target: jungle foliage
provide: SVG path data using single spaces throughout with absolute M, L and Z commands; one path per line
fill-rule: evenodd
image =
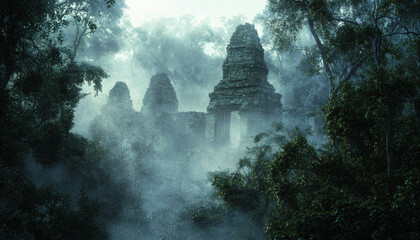
M 3 1 L 0 8 L 0 70 L 1 74 L 0 99 L 0 239 L 106 239 L 108 234 L 106 230 L 108 224 L 117 221 L 123 221 L 123 209 L 133 203 L 141 204 L 141 200 L 133 196 L 128 190 L 127 181 L 117 175 L 116 162 L 108 152 L 96 143 L 70 131 L 73 126 L 74 109 L 83 96 L 82 85 L 86 83 L 91 84 L 96 92 L 101 90 L 101 81 L 108 76 L 102 68 L 82 62 L 75 61 L 78 45 L 69 44 L 65 31 L 74 25 L 84 24 L 84 33 L 92 34 L 97 30 L 96 19 L 90 16 L 96 11 L 96 15 L 113 6 L 115 1 L 95 1 L 73 0 L 62 1 L 48 0 L 33 0 L 29 1 Z M 53 171 L 63 171 L 61 175 L 53 179 Z M 138 219 L 142 220 L 141 208 L 138 208 Z M 37 168 L 44 169 L 36 173 Z
M 420 64 L 420 3 L 414 0 L 269 0 L 264 21 L 271 33 L 273 45 L 279 53 L 286 51 L 299 51 L 304 54 L 305 75 L 319 75 L 330 87 L 330 96 L 320 110 L 320 116 L 325 122 L 323 129 L 328 144 L 321 145 L 308 141 L 309 130 L 285 130 L 280 124 L 254 138 L 255 145 L 248 149 L 247 155 L 239 160 L 235 170 L 215 172 L 209 175 L 216 201 L 206 206 L 190 206 L 181 216 L 176 228 L 184 230 L 183 236 L 193 228 L 199 239 L 215 239 L 214 232 L 236 239 L 419 239 L 420 159 L 420 81 L 418 72 Z M 114 18 L 122 17 L 120 9 L 111 10 L 117 2 L 109 0 L 28 0 L 16 1 L 6 0 L 0 7 L 0 239 L 107 239 L 109 224 L 125 222 L 136 229 L 146 228 L 147 224 L 140 197 L 129 192 L 129 180 L 119 173 L 124 172 L 121 160 L 124 156 L 123 149 L 109 149 L 118 138 L 105 141 L 111 134 L 97 134 L 99 141 L 91 141 L 70 131 L 73 126 L 74 109 L 84 95 L 81 90 L 84 83 L 92 84 L 95 91 L 100 91 L 102 80 L 108 76 L 102 68 L 77 60 L 88 55 L 81 54 L 81 46 L 89 46 L 94 49 L 118 50 L 118 44 L 112 34 L 100 39 L 89 36 L 95 32 L 118 34 L 119 26 L 108 26 Z M 151 143 L 139 141 L 131 145 L 139 159 L 153 150 Z M 310 47 L 301 47 L 295 43 L 301 32 L 307 30 L 311 35 L 315 44 Z M 65 173 L 53 181 L 41 181 L 43 173 L 57 170 Z M 69 43 L 65 37 L 74 32 L 74 39 Z M 139 161 L 135 170 L 141 173 L 143 165 Z M 99 23 L 100 18 L 107 18 L 108 22 Z M 113 150 L 121 154 L 112 154 Z
M 323 76 L 330 85 L 330 96 L 320 110 L 320 116 L 326 121 L 323 130 L 329 144 L 323 145 L 308 142 L 306 134 L 298 129 L 283 135 L 275 131 L 256 136 L 255 146 L 244 159 L 239 160 L 236 171 L 224 171 L 215 173 L 210 177 L 216 193 L 227 212 L 243 212 L 254 223 L 255 231 L 261 231 L 270 239 L 419 239 L 419 206 L 420 192 L 418 188 L 420 181 L 419 96 L 420 82 L 418 71 L 420 65 L 419 44 L 420 25 L 418 12 L 420 6 L 417 1 L 385 1 L 306 0 L 298 1 L 270 0 L 264 20 L 273 35 L 273 46 L 279 51 L 304 51 L 311 66 L 306 72 Z M 295 44 L 302 30 L 309 31 L 315 43 L 312 47 L 303 48 Z M 284 136 L 280 141 L 261 144 L 261 137 Z

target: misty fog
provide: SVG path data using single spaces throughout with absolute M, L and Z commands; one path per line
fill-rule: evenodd
M 0 111 L 0 239 L 211 239 L 368 239 L 418 239 L 418 212 L 416 184 L 420 183 L 418 174 L 420 101 L 418 72 L 419 62 L 419 26 L 417 1 L 334 1 L 234 0 L 230 1 L 176 0 L 139 1 L 131 0 L 35 0 L 0 4 L 0 70 L 1 74 Z
M 238 25 L 251 21 L 256 27 L 265 51 L 265 60 L 269 69 L 268 81 L 275 86 L 276 91 L 283 95 L 282 102 L 285 108 L 302 108 L 306 104 L 311 106 L 322 103 L 326 96 L 324 86 L 319 86 L 317 79 L 309 81 L 298 70 L 301 56 L 297 53 L 289 55 L 280 55 L 271 48 L 268 34 L 262 26 L 260 18 L 264 10 L 260 8 L 255 16 L 229 15 L 217 18 L 204 17 L 187 14 L 177 17 L 158 16 L 133 25 L 129 18 L 123 14 L 115 28 L 120 28 L 107 39 L 100 39 L 106 43 L 95 45 L 95 35 L 89 36 L 92 45 L 86 45 L 83 54 L 79 55 L 80 60 L 91 61 L 107 70 L 110 77 L 103 82 L 103 91 L 96 96 L 92 93 L 81 100 L 75 111 L 75 127 L 71 130 L 91 139 L 91 125 L 102 125 L 106 133 L 114 132 L 113 138 L 122 138 L 122 146 L 114 153 L 119 156 L 124 151 L 123 164 L 134 193 L 138 192 L 143 200 L 144 208 L 151 227 L 148 238 L 153 239 L 169 237 L 175 233 L 187 237 L 192 229 L 178 229 L 181 214 L 189 207 L 193 206 L 213 204 L 212 191 L 208 178 L 208 173 L 235 168 L 237 159 L 245 155 L 247 146 L 240 145 L 240 120 L 237 112 L 233 112 L 230 133 L 231 144 L 215 151 L 205 145 L 205 139 L 199 139 L 201 142 L 198 148 L 192 149 L 173 148 L 171 140 L 165 139 L 153 123 L 134 122 L 122 129 L 120 120 L 110 120 L 107 124 L 102 120 L 93 122 L 107 103 L 109 91 L 119 80 L 127 84 L 134 112 L 139 112 L 142 107 L 142 102 L 152 76 L 160 72 L 167 74 L 175 90 L 179 105 L 179 111 L 192 111 L 205 112 L 209 101 L 208 95 L 222 78 L 222 64 L 226 57 L 226 48 L 233 33 Z M 139 156 L 130 145 L 134 138 L 146 142 L 151 142 L 152 134 L 158 142 L 154 144 L 152 153 Z M 132 228 L 114 226 L 111 231 L 116 240 L 139 237 Z M 283 122 L 291 128 L 298 126 L 296 119 L 286 116 Z M 216 229 L 214 239 L 231 239 L 224 235 L 223 230 Z M 303 32 L 302 45 L 312 45 L 309 36 Z M 170 132 L 163 132 L 164 135 L 176 135 L 178 130 L 171 127 Z M 300 127 L 307 128 L 307 120 L 301 119 Z M 143 128 L 147 128 L 151 132 L 156 131 L 147 136 Z M 128 131 L 127 135 L 117 136 L 122 131 Z M 110 118 L 119 118 L 120 112 Z M 84 91 L 89 91 L 90 87 L 85 85 Z M 314 99 L 309 99 L 311 94 L 316 95 Z M 297 83 L 297 79 L 302 79 L 302 83 Z M 115 147 L 112 143 L 108 143 L 111 147 Z M 130 9 L 133 15 L 135 10 Z
M 121 158 L 123 171 L 121 175 L 128 177 L 133 193 L 139 195 L 143 201 L 143 207 L 150 226 L 149 232 L 142 232 L 131 227 L 115 225 L 110 228 L 111 235 L 116 239 L 158 239 L 174 236 L 194 239 L 197 230 L 189 222 L 179 223 L 188 208 L 192 206 L 215 204 L 211 186 L 209 180 L 209 173 L 216 171 L 231 170 L 235 168 L 237 160 L 246 154 L 246 145 L 240 144 L 240 119 L 237 112 L 232 113 L 229 145 L 215 150 L 207 146 L 204 139 L 197 139 L 202 142 L 195 148 L 173 146 L 176 140 L 164 138 L 178 138 L 180 125 L 170 126 L 163 130 L 149 119 L 147 123 L 140 120 L 135 120 L 126 126 L 122 126 L 123 117 L 118 111 L 109 115 L 107 120 L 94 120 L 105 114 L 102 110 L 108 101 L 108 93 L 117 82 L 123 81 L 128 87 L 134 115 L 139 113 L 151 78 L 157 73 L 167 74 L 175 90 L 179 105 L 179 112 L 196 111 L 205 113 L 213 87 L 222 79 L 222 65 L 226 57 L 226 48 L 236 27 L 247 22 L 254 24 L 265 50 L 265 60 L 269 69 L 268 80 L 283 97 L 282 102 L 284 108 L 300 109 L 306 105 L 312 107 L 322 103 L 326 97 L 325 86 L 319 84 L 317 79 L 310 80 L 298 71 L 302 56 L 297 53 L 279 55 L 272 47 L 268 31 L 264 29 L 260 19 L 265 9 L 253 9 L 256 15 L 230 15 L 215 17 L 209 11 L 207 16 L 195 16 L 185 11 L 179 17 L 160 15 L 134 23 L 127 15 L 128 11 L 136 17 L 135 6 L 125 6 L 121 5 L 122 12 L 118 21 L 109 24 L 113 27 L 104 29 L 106 38 L 94 34 L 86 36 L 86 41 L 78 57 L 80 61 L 92 62 L 106 69 L 110 77 L 104 81 L 102 91 L 97 95 L 90 91 L 90 85 L 82 89 L 90 94 L 82 99 L 75 110 L 74 125 L 72 131 L 92 140 L 92 127 L 97 128 L 102 127 L 105 135 L 112 134 L 105 139 L 111 142 L 103 143 L 103 138 L 97 138 L 107 147 L 116 148 L 113 153 Z M 291 129 L 296 126 L 304 128 L 308 127 L 307 120 L 285 115 L 284 119 L 278 118 Z M 152 148 L 149 153 L 139 154 L 133 147 L 133 142 L 139 142 Z M 225 229 L 212 229 L 213 239 L 231 239 L 229 235 L 225 237 Z M 301 46 L 307 46 L 313 44 L 308 34 L 302 31 Z M 240 224 L 251 226 L 238 216 L 233 225 Z M 206 2 L 198 8 L 206 8 Z M 185 142 L 177 142 L 182 145 L 189 145 Z M 314 95 L 316 99 L 307 99 Z

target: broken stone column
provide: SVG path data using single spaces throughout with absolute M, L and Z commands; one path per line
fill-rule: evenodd
M 231 112 L 229 111 L 220 111 L 216 113 L 215 124 L 214 140 L 216 145 L 223 146 L 227 144 L 230 144 L 230 130 L 231 116 Z
M 205 134 L 205 140 L 208 145 L 214 145 L 215 143 L 215 115 L 212 113 L 207 113 L 205 116 L 206 127 Z

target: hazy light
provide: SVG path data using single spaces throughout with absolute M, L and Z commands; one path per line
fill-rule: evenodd
M 128 7 L 126 12 L 133 26 L 138 26 L 144 22 L 154 18 L 167 17 L 178 17 L 186 15 L 192 15 L 195 19 L 200 20 L 207 18 L 211 19 L 212 22 L 218 22 L 221 17 L 230 17 L 240 15 L 244 15 L 248 21 L 252 21 L 256 14 L 261 13 L 267 2 L 263 0 L 155 0 L 151 1 L 137 0 L 125 0 Z

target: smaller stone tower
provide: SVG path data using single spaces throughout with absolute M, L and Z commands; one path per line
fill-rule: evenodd
M 118 81 L 110 91 L 107 104 L 105 105 L 103 110 L 107 113 L 114 114 L 127 114 L 133 112 L 133 106 L 132 101 L 130 96 L 130 92 L 125 82 Z
M 143 105 L 141 111 L 141 113 L 148 115 L 149 114 L 155 115 L 161 113 L 167 113 L 172 114 L 178 112 L 178 100 L 173 86 L 167 74 L 163 73 L 158 73 L 152 77 L 148 88 L 145 94 L 143 101 Z

